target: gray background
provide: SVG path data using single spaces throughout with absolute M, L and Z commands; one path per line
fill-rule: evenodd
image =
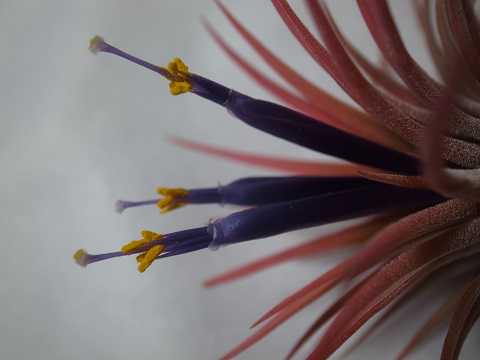
M 252 130 L 231 118 L 220 107 L 190 95 L 170 97 L 166 83 L 151 73 L 109 56 L 92 56 L 87 49 L 88 39 L 95 34 L 154 63 L 166 64 L 172 56 L 181 56 L 194 71 L 256 97 L 271 99 L 222 54 L 201 26 L 200 15 L 207 17 L 232 44 L 259 67 L 269 71 L 231 29 L 211 1 L 154 0 L 150 1 L 48 1 L 0 1 L 1 84 L 0 161 L 2 167 L 0 228 L 2 232 L 0 307 L 0 359 L 215 359 L 249 334 L 248 325 L 270 306 L 341 259 L 342 254 L 288 264 L 234 284 L 211 290 L 202 289 L 201 281 L 228 268 L 325 231 L 333 230 L 337 225 L 225 248 L 215 252 L 205 251 L 156 263 L 144 274 L 137 274 L 133 259 L 120 259 L 81 269 L 70 258 L 75 249 L 84 247 L 92 252 L 109 251 L 134 238 L 142 228 L 166 232 L 199 225 L 233 210 L 216 206 L 188 207 L 160 217 L 155 208 L 134 209 L 118 216 L 112 209 L 116 198 L 141 199 L 153 196 L 156 185 L 193 187 L 213 185 L 240 177 L 268 172 L 207 157 L 176 148 L 166 141 L 167 135 L 177 135 L 239 149 L 307 158 L 322 157 Z M 226 1 L 232 10 L 277 53 L 317 83 L 342 97 L 340 91 L 293 40 L 268 1 Z M 437 301 L 428 295 L 407 310 L 414 315 L 407 320 L 401 314 L 352 358 L 383 358 L 398 351 L 415 327 L 428 316 L 428 304 Z M 284 325 L 272 335 L 240 357 L 247 359 L 273 359 L 281 357 L 314 316 L 334 298 L 329 295 Z M 337 19 L 356 44 L 376 59 L 375 48 L 352 1 L 336 2 L 332 8 Z M 429 65 L 407 1 L 397 1 L 394 8 L 410 48 L 424 65 Z M 428 359 L 439 355 L 439 339 L 427 344 L 414 358 Z M 307 21 L 301 2 L 291 1 Z M 473 352 L 473 335 L 464 350 Z

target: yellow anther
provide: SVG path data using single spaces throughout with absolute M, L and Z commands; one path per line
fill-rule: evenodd
M 175 96 L 178 95 L 188 92 L 191 90 L 191 85 L 189 82 L 185 81 L 177 82 L 179 81 L 171 81 L 169 85 L 170 93 Z
M 151 248 L 146 252 L 141 260 L 138 265 L 138 270 L 143 273 L 151 264 L 155 259 L 157 256 L 161 254 L 165 247 L 162 245 L 156 245 Z
M 142 247 L 147 245 L 149 242 L 150 241 L 143 239 L 139 239 L 141 240 L 134 240 L 122 246 L 121 251 L 125 253 L 128 253 L 136 250 Z
M 168 71 L 173 75 L 177 76 L 178 75 L 184 76 L 189 74 L 188 67 L 180 58 L 176 57 L 170 61 L 170 62 L 167 67 Z
M 162 214 L 178 208 L 185 205 L 186 203 L 180 200 L 188 194 L 188 190 L 181 188 L 169 188 L 159 187 L 157 189 L 157 193 L 165 197 L 157 202 L 157 206 L 160 210 Z
M 188 67 L 180 58 L 176 57 L 169 63 L 166 69 L 169 72 L 171 81 L 169 87 L 172 95 L 178 95 L 190 91 L 192 87 L 190 82 L 188 78 L 189 74 Z
M 151 231 L 145 230 L 144 229 L 141 233 L 142 239 L 136 240 L 134 240 L 122 246 L 121 251 L 125 253 L 129 253 L 133 251 L 137 250 L 145 246 L 146 246 L 152 241 L 161 239 L 162 235 Z
M 163 235 L 147 230 L 143 230 L 142 232 L 141 230 L 141 235 L 144 240 L 150 241 L 159 240 L 162 236 Z
M 77 264 L 83 267 L 86 267 L 88 263 L 87 262 L 87 252 L 83 249 L 79 249 L 74 253 L 73 258 Z
M 161 213 L 164 214 L 186 205 L 187 204 L 179 202 L 172 198 L 168 197 L 163 199 L 157 203 L 157 207 L 159 208 Z
M 157 191 L 158 194 L 166 196 L 181 197 L 185 196 L 188 194 L 188 190 L 187 190 L 183 188 L 172 188 L 162 187 L 158 187 L 156 191 Z
M 143 254 L 139 254 L 136 258 L 137 263 L 138 263 L 142 262 L 145 257 L 145 254 L 147 253 L 141 253 Z

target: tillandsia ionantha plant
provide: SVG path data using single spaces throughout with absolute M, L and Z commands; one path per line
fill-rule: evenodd
M 425 325 L 418 330 L 397 358 L 403 358 L 444 319 L 450 320 L 443 346 L 441 359 L 456 359 L 469 332 L 480 313 L 480 117 L 480 24 L 474 14 L 474 0 L 412 0 L 420 29 L 441 79 L 435 79 L 419 66 L 405 46 L 386 0 L 356 0 L 362 16 L 388 67 L 374 64 L 358 51 L 340 31 L 323 1 L 306 0 L 320 40 L 305 26 L 285 0 L 272 0 L 273 6 L 291 33 L 311 56 L 359 106 L 354 108 L 329 95 L 278 58 L 221 3 L 217 4 L 230 23 L 267 64 L 293 88 L 288 89 L 267 77 L 237 53 L 210 24 L 205 23 L 206 28 L 223 51 L 258 83 L 289 107 L 255 99 L 194 73 L 177 57 L 165 68 L 149 63 L 118 49 L 97 36 L 90 43 L 91 52 L 113 54 L 151 70 L 169 80 L 171 94 L 192 93 L 222 106 L 247 125 L 303 147 L 348 161 L 333 163 L 276 158 L 225 149 L 183 139 L 175 139 L 178 145 L 213 155 L 281 171 L 289 176 L 243 178 L 224 186 L 191 189 L 177 188 L 158 188 L 159 198 L 143 201 L 118 201 L 117 208 L 120 213 L 128 208 L 156 204 L 163 213 L 190 204 L 214 203 L 239 205 L 247 208 L 199 227 L 166 234 L 143 231 L 140 239 L 128 243 L 115 252 L 93 255 L 79 249 L 73 257 L 82 266 L 111 258 L 135 255 L 141 272 L 160 259 L 209 248 L 256 240 L 277 234 L 349 219 L 364 218 L 345 229 L 284 250 L 208 280 L 207 286 L 218 285 L 262 270 L 284 261 L 360 244 L 358 251 L 277 304 L 254 324 L 259 330 L 223 356 L 230 359 L 253 345 L 302 309 L 342 283 L 350 284 L 348 290 L 314 321 L 288 354 L 289 359 L 322 328 L 326 326 L 308 359 L 327 359 L 380 311 L 372 327 L 376 327 L 398 307 L 429 283 L 440 287 L 448 276 L 462 286 L 451 292 Z

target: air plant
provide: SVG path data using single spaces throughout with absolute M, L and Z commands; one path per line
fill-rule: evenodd
M 373 328 L 430 281 L 449 274 L 464 286 L 450 297 L 414 335 L 398 358 L 403 358 L 444 319 L 451 319 L 443 346 L 442 359 L 456 359 L 469 332 L 480 313 L 480 216 L 478 204 L 480 197 L 480 29 L 470 0 L 413 0 L 421 31 L 442 80 L 436 80 L 420 67 L 405 47 L 386 0 L 356 0 L 361 14 L 389 69 L 375 65 L 360 53 L 339 30 L 324 2 L 317 0 L 306 1 L 321 39 L 315 37 L 285 0 L 272 0 L 273 6 L 291 33 L 311 56 L 362 109 L 352 107 L 329 95 L 278 58 L 221 3 L 217 4 L 230 23 L 267 64 L 296 91 L 289 90 L 267 77 L 237 53 L 211 25 L 205 22 L 206 28 L 223 51 L 244 71 L 288 107 L 250 97 L 190 71 L 183 61 L 176 57 L 166 68 L 155 65 L 128 54 L 96 36 L 89 45 L 92 52 L 114 54 L 151 70 L 169 80 L 171 94 L 193 93 L 225 108 L 239 120 L 252 127 L 303 147 L 348 161 L 344 164 L 276 158 L 224 149 L 184 139 L 174 139 L 179 145 L 212 155 L 281 171 L 289 176 L 243 178 L 224 186 L 191 189 L 177 188 L 158 188 L 159 198 L 142 201 L 118 201 L 117 210 L 156 204 L 163 213 L 191 204 L 226 203 L 248 207 L 201 227 L 165 234 L 143 231 L 140 239 L 128 243 L 116 252 L 93 255 L 79 249 L 73 257 L 82 266 L 110 258 L 137 255 L 138 269 L 142 272 L 158 259 L 240 242 L 251 241 L 286 232 L 349 219 L 365 218 L 342 230 L 281 251 L 208 280 L 206 286 L 222 284 L 257 272 L 282 262 L 356 244 L 362 245 L 354 254 L 278 303 L 254 324 L 258 330 L 223 357 L 232 358 L 256 343 L 301 310 L 343 282 L 350 284 L 349 289 L 314 321 L 288 354 L 289 359 L 323 327 L 327 327 L 308 359 L 327 359 L 379 312 L 384 312 Z

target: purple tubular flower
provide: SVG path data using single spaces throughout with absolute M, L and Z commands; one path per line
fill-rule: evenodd
M 179 91 L 171 89 L 172 93 L 179 94 L 188 91 L 214 102 L 224 107 L 236 117 L 245 123 L 257 129 L 306 148 L 356 163 L 398 173 L 419 174 L 419 164 L 417 159 L 337 129 L 291 109 L 268 101 L 258 100 L 242 94 L 204 77 L 188 72 L 188 67 L 181 63 L 185 68 L 179 71 L 176 67 L 173 71 L 155 65 L 131 55 L 107 43 L 102 38 L 96 37 L 92 40 L 90 48 L 94 53 L 101 52 L 111 53 L 155 72 L 175 83 L 180 83 L 187 87 Z
M 234 213 L 210 224 L 208 230 L 212 237 L 214 246 L 240 242 L 267 237 L 291 231 L 370 215 L 391 209 L 406 207 L 428 206 L 443 200 L 441 196 L 429 191 L 407 189 L 381 184 L 373 184 L 369 186 L 329 194 L 262 206 Z
M 289 177 L 252 177 L 239 179 L 224 186 L 220 186 L 216 188 L 190 190 L 184 199 L 188 203 L 223 203 L 227 204 L 251 206 L 268 204 L 299 199 L 312 196 L 316 196 L 339 191 L 366 186 L 372 182 L 363 178 L 357 177 L 312 177 L 293 176 Z
M 82 253 L 80 264 L 85 266 L 91 263 L 122 256 L 144 253 L 156 246 L 162 246 L 162 251 L 154 258 L 156 259 L 178 255 L 206 248 L 218 248 L 219 246 L 263 238 L 287 232 L 370 215 L 400 208 L 411 208 L 431 206 L 445 199 L 441 196 L 429 191 L 409 189 L 371 182 L 373 183 L 325 194 L 260 206 L 237 212 L 212 222 L 208 226 L 180 231 L 164 235 L 130 251 L 120 251 L 94 255 Z M 261 178 L 242 180 L 250 183 L 268 181 Z
M 228 184 L 210 188 L 183 189 L 172 198 L 169 205 L 202 204 L 214 203 L 247 206 L 254 206 L 286 201 L 297 199 L 366 186 L 373 182 L 360 177 L 324 177 L 290 176 L 288 177 L 252 177 L 239 179 Z M 116 202 L 117 212 L 123 212 L 126 208 L 150 205 L 158 205 L 162 210 L 163 199 L 156 198 L 142 201 L 132 201 L 120 200 Z M 158 188 L 161 194 L 175 193 L 167 188 Z
M 343 131 L 317 121 L 301 113 L 271 102 L 255 99 L 235 91 L 213 81 L 195 74 L 189 74 L 189 80 L 192 85 L 191 92 L 223 106 L 237 118 L 255 128 L 285 140 L 310 149 L 356 163 L 399 173 L 410 174 L 418 174 L 419 164 L 415 158 L 387 148 L 356 136 L 348 134 Z
M 200 227 L 179 231 L 161 236 L 156 239 L 130 251 L 120 251 L 98 254 L 89 254 L 80 249 L 82 255 L 75 259 L 80 265 L 85 266 L 97 262 L 113 258 L 143 253 L 144 252 L 155 246 L 160 245 L 164 247 L 162 253 L 158 258 L 181 254 L 192 251 L 201 249 L 206 247 L 210 244 L 211 240 L 207 227 Z

